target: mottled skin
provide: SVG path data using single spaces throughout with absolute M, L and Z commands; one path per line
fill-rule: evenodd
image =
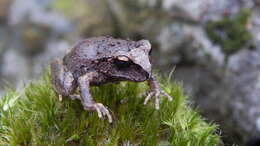
M 108 118 L 109 122 L 112 122 L 112 118 L 107 108 L 100 103 L 96 103 L 93 99 L 89 91 L 89 87 L 93 85 L 99 85 L 111 82 L 128 81 L 140 82 L 148 80 L 150 91 L 144 102 L 145 105 L 151 97 L 156 96 L 155 101 L 156 109 L 159 109 L 159 104 L 160 94 L 162 94 L 172 101 L 172 97 L 161 90 L 156 80 L 151 71 L 151 65 L 149 59 L 149 54 L 151 47 L 149 41 L 145 40 L 135 41 L 116 39 L 109 37 L 96 37 L 84 40 L 75 45 L 64 57 L 63 60 L 56 59 L 51 64 L 52 83 L 55 90 L 60 96 L 67 96 L 73 99 L 80 99 L 85 110 L 96 110 L 99 117 L 106 115 Z M 80 95 L 72 94 L 78 86 L 80 90 Z

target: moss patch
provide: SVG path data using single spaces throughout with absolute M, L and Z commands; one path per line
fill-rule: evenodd
M 113 116 L 114 123 L 109 124 L 107 120 L 99 119 L 96 112 L 84 111 L 79 101 L 66 98 L 60 103 L 57 96 L 52 89 L 48 73 L 41 79 L 28 85 L 23 92 L 8 91 L 6 95 L 0 100 L 0 145 L 94 145 L 121 145 L 125 144 L 142 145 L 167 145 L 190 146 L 210 146 L 217 145 L 220 141 L 219 135 L 214 134 L 217 126 L 205 122 L 198 113 L 188 107 L 186 97 L 183 93 L 182 88 L 176 84 L 165 80 L 161 82 L 164 90 L 174 97 L 173 101 L 169 103 L 166 99 L 162 100 L 160 111 L 155 111 L 153 102 L 146 106 L 143 105 L 144 98 L 139 95 L 149 87 L 144 83 L 137 83 L 125 82 L 118 84 L 109 84 L 98 87 L 92 87 L 91 91 L 94 98 L 108 107 Z
M 214 43 L 219 44 L 222 48 L 223 52 L 227 54 L 228 55 L 230 55 L 234 53 L 246 45 L 252 38 L 252 36 L 250 32 L 246 29 L 246 25 L 251 14 L 250 10 L 246 9 L 242 9 L 237 15 L 232 18 L 228 17 L 225 17 L 221 20 L 213 22 L 213 21 L 208 22 L 205 28 L 208 36 Z

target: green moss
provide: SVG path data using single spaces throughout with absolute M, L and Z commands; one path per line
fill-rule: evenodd
M 213 22 L 213 21 L 208 22 L 205 29 L 206 29 L 207 34 L 211 40 L 215 43 L 220 45 L 222 47 L 224 54 L 225 52 L 228 56 L 234 53 L 243 47 L 247 44 L 248 44 L 252 37 L 251 33 L 247 31 L 246 26 L 246 25 L 251 14 L 250 10 L 246 9 L 242 9 L 234 18 L 225 17 L 221 20 Z
M 92 87 L 91 90 L 94 98 L 98 101 L 109 107 L 111 114 L 112 112 L 114 122 L 110 125 L 107 120 L 99 119 L 95 112 L 84 111 L 79 101 L 65 98 L 61 103 L 51 86 L 49 74 L 46 74 L 43 78 L 28 85 L 23 92 L 8 91 L 6 95 L 0 100 L 0 145 L 98 145 L 121 145 L 125 144 L 142 145 L 167 145 L 190 146 L 210 146 L 217 145 L 220 141 L 219 135 L 214 134 L 216 131 L 216 126 L 205 122 L 198 113 L 188 107 L 186 97 L 183 93 L 182 88 L 176 84 L 165 80 L 161 82 L 164 90 L 174 97 L 173 101 L 169 103 L 166 99 L 162 100 L 160 111 L 155 111 L 153 102 L 146 106 L 143 105 L 143 98 L 140 94 L 148 88 L 145 83 L 139 83 L 125 82 L 118 84 L 109 84 L 98 87 Z

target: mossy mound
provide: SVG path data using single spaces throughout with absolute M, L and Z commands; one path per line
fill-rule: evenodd
M 236 16 L 232 17 L 233 18 L 227 16 L 222 19 L 223 20 L 216 21 L 212 21 L 208 22 L 205 28 L 207 34 L 212 41 L 217 44 L 221 46 L 224 53 L 228 55 L 230 55 L 234 53 L 243 47 L 244 47 L 249 43 L 252 38 L 252 34 L 247 30 L 246 26 L 248 22 L 248 20 L 251 14 L 250 10 L 246 9 L 242 9 Z
M 165 99 L 162 100 L 160 111 L 155 110 L 152 102 L 147 106 L 142 105 L 144 98 L 140 95 L 149 87 L 144 83 L 123 82 L 119 84 L 108 84 L 103 86 L 91 88 L 92 94 L 96 101 L 100 102 L 107 106 L 112 114 L 113 118 L 113 123 L 109 124 L 107 120 L 99 119 L 96 112 L 84 111 L 79 101 L 76 100 L 64 99 L 61 103 L 51 86 L 49 73 L 41 79 L 28 85 L 23 92 L 8 91 L 6 95 L 0 100 L 0 145 L 58 145 L 125 145 L 129 144 L 136 145 L 165 145 L 188 146 L 213 146 L 220 143 L 220 137 L 216 133 L 216 126 L 205 122 L 197 112 L 188 107 L 186 98 L 183 94 L 182 88 L 174 83 L 163 80 L 161 85 L 168 93 L 174 97 L 174 101 L 170 102 Z

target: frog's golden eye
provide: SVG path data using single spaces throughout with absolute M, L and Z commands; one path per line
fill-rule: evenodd
M 117 56 L 114 62 L 115 62 L 116 66 L 120 68 L 125 68 L 130 66 L 131 64 L 131 62 L 129 58 L 125 56 Z
M 125 56 L 118 56 L 117 59 L 118 60 L 127 62 L 128 60 L 129 62 L 129 58 Z

